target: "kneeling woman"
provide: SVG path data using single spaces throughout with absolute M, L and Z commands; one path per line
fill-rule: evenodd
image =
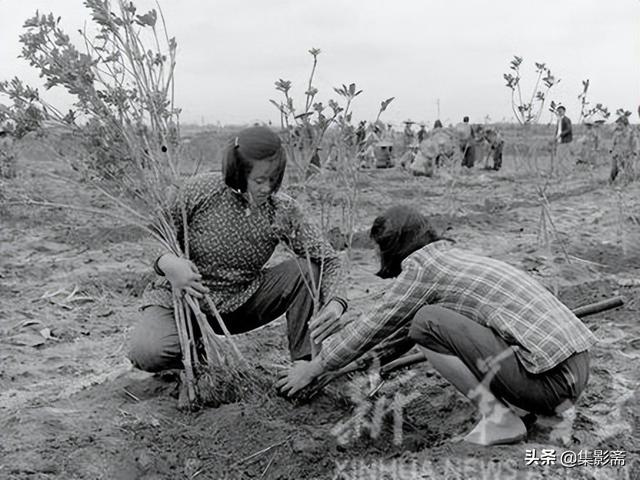
M 214 173 L 195 175 L 185 182 L 173 204 L 172 214 L 180 243 L 185 239 L 182 216 L 186 216 L 191 254 L 191 261 L 168 252 L 158 257 L 154 266 L 160 277 L 146 289 L 141 317 L 133 331 L 129 357 L 137 368 L 152 372 L 182 367 L 181 352 L 172 306 L 172 289 L 201 298 L 208 292 L 232 335 L 252 331 L 286 314 L 290 355 L 293 361 L 312 357 L 308 325 L 314 311 L 314 301 L 309 286 L 319 286 L 323 308 L 314 320 L 320 323 L 339 318 L 346 307 L 346 302 L 334 294 L 340 281 L 341 269 L 339 257 L 315 225 L 307 221 L 298 203 L 279 191 L 283 178 L 287 159 L 279 137 L 267 127 L 256 126 L 242 130 L 225 149 L 222 176 Z M 298 257 L 270 267 L 265 266 L 279 243 L 285 243 Z M 201 306 L 208 318 L 213 319 L 213 314 L 205 303 Z M 213 328 L 220 334 L 216 321 L 210 320 Z
M 451 241 L 439 238 L 425 217 L 411 207 L 399 206 L 390 209 L 375 220 L 370 234 L 379 247 L 381 269 L 378 275 L 384 278 L 395 278 L 393 285 L 369 315 L 347 326 L 327 341 L 321 353 L 310 362 L 297 362 L 279 382 L 281 390 L 291 396 L 325 372 L 343 367 L 404 326 L 409 325 L 410 335 L 436 370 L 462 393 L 476 402 L 482 415 L 481 422 L 464 438 L 469 442 L 487 445 L 517 442 L 526 436 L 526 427 L 521 417 L 528 413 L 547 415 L 558 413 L 574 404 L 587 384 L 589 368 L 588 349 L 597 341 L 589 329 L 562 303 L 538 282 L 523 272 L 503 262 L 454 247 Z

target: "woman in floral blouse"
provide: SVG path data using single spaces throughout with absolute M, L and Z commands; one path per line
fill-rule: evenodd
M 310 359 L 311 349 L 308 325 L 314 311 L 313 297 L 308 287 L 320 281 L 320 294 L 323 306 L 315 322 L 335 321 L 346 310 L 346 300 L 334 295 L 341 273 L 340 262 L 337 254 L 318 229 L 307 221 L 298 204 L 279 190 L 284 174 L 286 159 L 279 137 L 268 128 L 258 126 L 242 130 L 225 151 L 222 176 L 210 173 L 195 176 L 188 180 L 179 192 L 174 209 L 174 219 L 180 242 L 184 236 L 182 228 L 182 207 L 186 212 L 190 253 L 190 261 L 166 252 L 157 258 L 154 267 L 160 278 L 145 291 L 141 317 L 133 332 L 129 357 L 137 368 L 152 372 L 181 367 L 181 351 L 173 314 L 171 286 L 199 298 L 208 292 L 231 333 L 242 333 L 256 329 L 286 314 L 289 347 L 292 360 Z M 269 268 L 265 266 L 279 242 L 285 242 L 298 257 Z M 210 316 L 206 303 L 202 301 L 202 310 Z M 217 330 L 217 324 L 211 316 L 211 326 Z

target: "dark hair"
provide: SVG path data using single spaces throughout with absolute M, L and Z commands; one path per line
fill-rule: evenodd
M 468 116 L 464 116 L 463 121 L 463 122 L 467 123 L 465 122 L 469 122 L 469 118 Z
M 261 126 L 256 126 L 241 130 L 236 137 L 232 138 L 225 150 L 222 165 L 222 170 L 226 185 L 233 189 L 244 193 L 247 189 L 247 179 L 256 161 L 272 162 L 276 165 L 276 169 L 273 189 L 274 193 L 279 189 L 283 181 L 286 164 L 286 156 L 279 137 L 269 128 Z
M 434 129 L 438 128 L 442 128 L 443 126 L 440 120 L 438 118 L 434 123 L 433 127 Z
M 561 105 L 562 106 L 558 106 L 556 110 L 558 111 L 562 110 L 562 111 L 566 112 L 566 108 L 565 107 Z
M 380 270 L 375 274 L 382 278 L 395 278 L 402 272 L 401 265 L 402 261 L 412 253 L 433 242 L 444 239 L 438 235 L 426 216 L 422 214 L 416 209 L 407 205 L 398 205 L 389 209 L 375 219 L 370 231 L 370 237 L 375 241 L 379 248 L 380 258 Z

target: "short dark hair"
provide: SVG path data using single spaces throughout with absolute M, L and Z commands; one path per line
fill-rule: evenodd
M 268 128 L 259 126 L 249 128 L 242 131 L 230 141 L 225 150 L 222 165 L 222 169 L 226 185 L 233 189 L 245 193 L 247 189 L 247 179 L 256 161 L 273 162 L 276 167 L 273 189 L 274 192 L 278 190 L 282 183 L 286 166 L 286 155 L 277 135 Z
M 468 116 L 464 116 L 463 118 L 463 122 L 469 122 L 469 118 Z
M 375 274 L 382 278 L 393 278 L 398 276 L 402 270 L 401 265 L 402 261 L 414 252 L 431 243 L 443 239 L 438 235 L 426 216 L 422 214 L 416 209 L 407 205 L 398 205 L 389 209 L 375 219 L 370 231 L 370 236 L 378 245 L 380 257 L 380 270 Z
M 557 109 L 557 111 L 563 110 L 561 111 L 566 112 L 566 108 L 565 107 L 561 105 L 562 106 L 558 106 Z

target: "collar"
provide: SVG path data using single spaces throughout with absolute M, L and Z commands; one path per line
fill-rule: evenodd
M 252 204 L 251 199 L 247 192 L 242 192 L 239 190 L 234 189 L 230 187 L 227 187 L 232 194 L 243 202 L 245 208 L 248 210 L 252 208 Z M 269 195 L 268 202 L 271 206 L 274 206 L 273 198 L 274 200 L 274 195 L 273 193 Z
M 414 252 L 402 261 L 403 264 L 408 259 L 418 255 L 422 255 L 428 257 L 435 255 L 439 253 L 447 251 L 453 247 L 455 243 L 451 240 L 446 239 L 442 239 L 431 243 Z
M 454 244 L 454 242 L 450 240 L 446 239 L 442 239 L 431 243 L 422 248 L 421 250 L 428 254 L 433 252 L 449 250 Z

